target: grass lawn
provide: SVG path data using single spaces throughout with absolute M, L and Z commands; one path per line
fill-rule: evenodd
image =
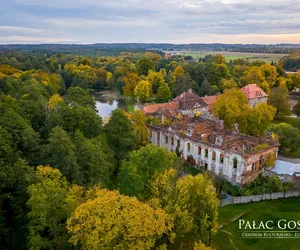
M 186 56 L 191 56 L 197 60 L 201 57 L 202 58 L 209 54 L 213 55 L 218 54 L 222 54 L 225 58 L 228 61 L 238 59 L 243 59 L 251 61 L 260 60 L 267 61 L 265 62 L 270 62 L 274 61 L 274 62 L 278 61 L 284 56 L 286 55 L 282 54 L 262 53 L 238 52 L 220 51 L 219 51 L 175 51 L 182 54 Z
M 254 203 L 231 205 L 220 208 L 219 215 L 219 224 L 225 226 L 219 230 L 213 239 L 212 246 L 219 250 L 234 250 L 238 249 L 245 250 L 282 250 L 280 249 L 289 250 L 293 250 L 300 249 L 300 238 L 280 238 L 270 239 L 266 238 L 262 239 L 254 238 L 242 238 L 242 232 L 250 230 L 238 230 L 238 220 L 231 222 L 234 218 L 241 216 L 240 219 L 251 221 L 264 221 L 273 220 L 276 224 L 278 220 L 282 219 L 300 221 L 300 197 L 295 198 L 281 199 Z M 274 228 L 274 231 L 278 231 L 278 228 Z

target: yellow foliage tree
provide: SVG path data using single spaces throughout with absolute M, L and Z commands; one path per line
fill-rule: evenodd
M 63 98 L 58 94 L 56 94 L 52 95 L 49 99 L 48 104 L 48 106 L 50 109 L 51 110 L 57 109 L 56 108 L 58 104 L 58 103 L 63 102 Z
M 212 248 L 207 246 L 200 241 L 201 242 L 195 243 L 195 245 L 193 249 L 194 250 L 215 250 Z
M 134 73 L 127 73 L 127 74 L 124 78 L 123 76 L 123 81 L 125 84 L 125 86 L 123 88 L 124 95 L 131 97 L 135 96 L 134 95 L 134 91 L 136 86 L 137 86 L 139 79 L 138 74 Z
M 209 244 L 211 239 L 212 235 L 216 233 L 218 224 L 217 222 L 219 201 L 212 182 L 206 177 L 202 175 L 193 176 L 189 175 L 179 178 L 178 174 L 174 169 L 170 169 L 161 174 L 160 174 L 149 184 L 152 196 L 152 198 L 159 200 L 160 205 L 165 211 L 171 215 L 174 220 L 174 229 L 173 231 L 176 235 L 176 239 L 179 239 L 189 233 L 193 233 L 205 243 Z
M 152 93 L 152 88 L 151 83 L 145 80 L 141 80 L 135 88 L 134 90 L 134 94 L 136 98 L 143 103 L 144 103 L 150 100 Z
M 149 143 L 150 133 L 146 125 L 147 118 L 144 113 L 140 110 L 137 110 L 133 112 L 130 118 L 133 123 L 134 127 L 134 131 L 137 139 L 138 141 L 139 146 L 144 146 Z
M 171 217 L 165 213 L 162 209 L 155 209 L 131 197 L 120 195 L 118 191 L 110 191 L 106 189 L 94 188 L 92 191 L 87 193 L 87 201 L 78 206 L 71 217 L 67 220 L 67 229 L 72 235 L 70 242 L 77 246 L 79 243 L 82 249 L 126 249 L 130 250 L 137 249 L 149 249 L 153 248 L 157 240 L 170 231 L 173 225 Z

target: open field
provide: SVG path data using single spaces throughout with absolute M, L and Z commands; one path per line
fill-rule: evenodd
M 252 230 L 239 230 L 238 220 L 232 221 L 240 216 L 240 219 L 259 222 L 264 221 L 273 220 L 276 226 L 278 220 L 285 219 L 288 221 L 292 220 L 296 221 L 300 220 L 300 197 L 295 198 L 281 199 L 277 200 L 228 206 L 220 208 L 219 223 L 225 227 L 219 229 L 217 234 L 213 237 L 213 246 L 218 250 L 234 250 L 238 249 L 245 250 L 268 250 L 270 249 L 274 250 L 285 249 L 294 250 L 299 249 L 300 243 L 300 238 L 275 238 L 271 239 L 267 238 L 243 238 L 241 233 L 246 231 L 248 232 Z M 273 231 L 279 231 L 279 228 L 274 227 Z M 263 230 L 266 232 L 271 230 Z
M 239 52 L 218 51 L 217 51 L 163 51 L 165 52 L 174 53 L 178 53 L 182 54 L 186 56 L 191 56 L 197 60 L 201 57 L 202 58 L 208 55 L 222 54 L 225 58 L 228 61 L 238 59 L 243 59 L 251 61 L 260 60 L 270 62 L 274 61 L 275 62 L 281 59 L 286 54 L 281 54 L 261 53 Z

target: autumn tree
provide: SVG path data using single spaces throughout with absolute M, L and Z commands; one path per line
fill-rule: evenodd
M 142 58 L 142 59 L 138 61 L 137 66 L 136 64 L 137 70 L 139 75 L 143 75 L 147 76 L 149 71 L 150 70 L 154 71 L 154 64 L 152 60 L 148 58 Z
M 230 90 L 225 90 L 224 94 L 219 97 L 213 109 L 213 114 L 224 121 L 224 125 L 228 128 L 231 128 L 232 125 L 237 122 L 238 123 L 242 113 L 245 105 L 248 105 L 248 101 L 243 92 L 237 89 L 228 89 Z
M 223 80 L 222 82 L 222 86 L 224 90 L 227 89 L 237 88 L 238 86 L 236 82 L 235 82 L 233 78 L 232 78 L 228 80 Z
M 158 90 L 161 85 L 165 83 L 163 75 L 159 72 L 150 71 L 147 78 L 148 80 L 151 84 L 153 93 L 157 93 Z
M 124 159 L 128 159 L 129 155 L 129 152 L 137 147 L 137 140 L 135 137 L 134 126 L 125 114 L 121 109 L 117 109 L 112 112 L 111 117 L 109 121 L 105 126 L 105 135 L 107 139 L 107 142 L 113 153 L 114 157 L 116 161 L 116 173 L 118 173 L 118 169 L 120 164 L 120 161 Z
M 241 83 L 244 85 L 251 84 L 255 84 L 260 87 L 266 92 L 268 93 L 270 89 L 270 87 L 266 80 L 264 73 L 260 70 L 260 68 L 256 66 L 253 66 L 248 69 L 248 70 L 244 72 L 244 74 L 240 79 Z
M 67 227 L 72 236 L 70 240 L 75 246 L 80 245 L 82 249 L 152 249 L 155 245 L 156 241 L 161 238 L 164 234 L 168 234 L 173 225 L 171 217 L 165 213 L 162 209 L 155 209 L 139 201 L 135 198 L 120 195 L 118 191 L 111 191 L 104 189 L 94 188 L 88 197 L 87 195 L 87 201 L 79 205 L 67 222 Z
M 131 116 L 131 120 L 133 123 L 135 136 L 137 140 L 137 142 L 140 147 L 148 144 L 150 139 L 150 134 L 148 129 L 146 125 L 147 118 L 143 112 L 144 111 L 138 110 L 137 110 L 133 112 Z
M 29 231 L 29 240 L 28 244 L 30 249 L 61 249 L 63 248 L 70 249 L 71 245 L 68 242 L 68 235 L 65 224 L 66 220 L 70 213 L 67 208 L 65 202 L 68 190 L 68 184 L 66 180 L 62 175 L 58 169 L 53 169 L 48 166 L 38 166 L 36 173 L 37 182 L 29 186 L 28 189 L 29 199 L 27 203 L 30 208 L 28 215 L 30 222 L 28 227 Z
M 134 151 L 130 153 L 129 161 L 123 162 L 121 168 L 119 177 L 120 189 L 121 193 L 126 195 L 135 196 L 140 198 L 145 199 L 149 193 L 148 185 L 156 173 L 159 173 L 171 167 L 176 167 L 179 162 L 176 154 L 171 152 L 164 148 L 158 147 L 149 143 L 147 146 L 143 147 L 138 151 Z
M 123 92 L 125 96 L 134 97 L 134 90 L 138 83 L 139 79 L 138 74 L 129 72 L 126 76 L 122 79 L 125 85 L 123 88 Z
M 175 243 L 178 244 L 183 237 L 188 234 L 193 234 L 195 239 L 199 240 L 209 245 L 211 241 L 212 235 L 216 233 L 218 228 L 217 218 L 218 216 L 218 208 L 219 202 L 212 182 L 205 175 L 199 175 L 193 176 L 189 175 L 179 178 L 178 172 L 173 169 L 169 169 L 162 173 L 156 175 L 156 178 L 150 183 L 150 187 L 152 198 L 157 199 L 164 210 L 174 218 L 174 227 L 173 231 L 176 235 L 176 239 Z
M 207 246 L 203 243 L 201 241 L 196 243 L 195 244 L 195 245 L 193 249 L 194 250 L 215 250 L 212 248 Z
M 151 97 L 152 93 L 152 90 L 151 83 L 145 80 L 141 80 L 135 88 L 134 90 L 134 94 L 137 99 L 143 103 L 145 103 L 149 101 Z
M 271 89 L 270 94 L 268 100 L 269 104 L 276 108 L 276 115 L 288 115 L 290 114 L 289 95 L 288 91 L 286 87 L 276 87 Z
M 156 99 L 159 102 L 166 102 L 170 100 L 172 96 L 171 93 L 170 88 L 169 88 L 167 83 L 164 83 L 159 87 Z

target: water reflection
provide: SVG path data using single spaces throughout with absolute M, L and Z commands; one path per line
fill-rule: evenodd
M 110 100 L 105 102 L 96 100 L 96 106 L 98 115 L 102 117 L 103 118 L 110 116 L 112 111 L 116 109 L 118 106 L 119 102 L 116 100 Z

